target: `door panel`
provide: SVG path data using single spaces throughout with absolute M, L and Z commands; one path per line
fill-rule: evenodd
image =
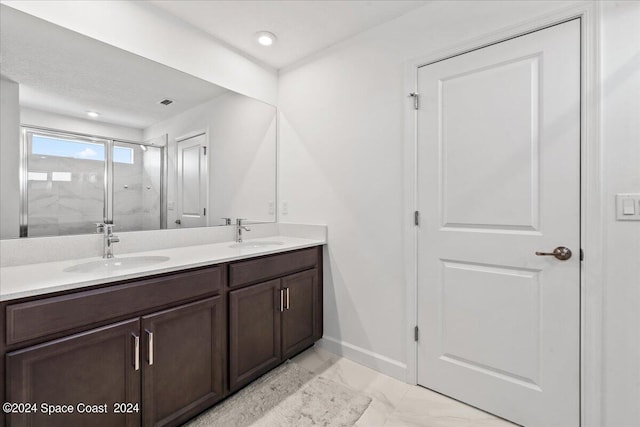
M 142 326 L 143 350 L 142 364 L 143 368 L 143 380 L 144 426 L 159 426 L 176 423 L 188 410 L 191 414 L 195 407 L 203 409 L 223 398 L 224 382 L 223 373 L 226 369 L 223 344 L 225 330 L 222 297 L 218 296 L 194 303 L 170 309 L 144 317 Z
M 538 147 L 539 141 L 537 113 L 540 107 L 538 98 L 539 54 L 489 66 L 441 79 L 439 101 L 437 107 L 441 116 L 442 186 L 443 227 L 475 227 L 483 229 L 511 229 L 536 230 L 538 225 Z M 486 143 L 490 143 L 491 149 L 487 149 Z M 491 100 L 489 109 L 486 100 Z
M 284 359 L 292 356 L 313 344 L 318 333 L 316 318 L 317 314 L 318 288 L 317 270 L 314 269 L 282 278 L 282 288 L 286 296 L 285 309 L 282 313 L 282 350 Z
M 134 337 L 139 336 L 140 322 L 136 319 L 96 329 L 6 354 L 7 372 L 7 402 L 36 402 L 39 410 L 31 414 L 15 414 L 8 416 L 8 424 L 14 427 L 25 426 L 97 426 L 111 427 L 120 426 L 140 426 L 140 413 L 118 414 L 114 411 L 114 403 L 133 403 L 140 410 L 140 371 L 135 369 Z M 73 405 L 74 413 L 46 415 L 41 410 L 41 403 L 53 405 Z M 106 405 L 104 413 L 80 413 L 77 404 L 82 403 L 90 405 Z
M 281 326 L 280 303 L 280 280 L 278 279 L 229 292 L 229 344 L 230 390 L 236 390 L 278 364 L 281 358 L 281 339 L 280 330 Z
M 418 232 L 418 321 L 421 333 L 418 349 L 418 383 L 526 426 L 579 425 L 579 302 L 580 24 L 575 20 L 419 68 L 418 87 L 422 101 L 418 116 L 418 208 L 425 218 Z M 557 246 L 568 246 L 575 255 L 565 262 L 549 256 L 536 256 L 535 251 L 551 252 Z
M 442 356 L 453 363 L 462 364 L 470 368 L 522 382 L 534 385 L 539 382 L 539 324 L 540 298 L 538 272 L 456 262 L 442 262 L 442 317 L 439 321 L 442 325 Z M 474 323 L 469 323 L 469 319 L 474 319 Z

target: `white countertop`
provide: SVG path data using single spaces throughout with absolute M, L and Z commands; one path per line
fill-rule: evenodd
M 282 236 L 280 235 L 257 239 L 250 239 L 245 241 L 277 241 L 283 244 L 260 247 L 252 247 L 234 248 L 230 247 L 234 242 L 226 242 L 148 251 L 118 255 L 116 250 L 116 258 L 122 258 L 144 256 L 167 256 L 169 260 L 147 266 L 113 270 L 106 269 L 98 272 L 65 272 L 64 269 L 83 263 L 102 260 L 98 257 L 6 267 L 0 268 L 0 302 L 26 297 L 79 288 L 150 275 L 215 264 L 309 247 L 326 244 L 326 240 Z

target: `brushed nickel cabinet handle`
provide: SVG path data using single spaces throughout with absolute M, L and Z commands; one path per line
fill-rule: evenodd
M 285 288 L 286 292 L 286 310 L 289 310 L 290 306 L 290 292 L 289 288 Z
M 280 311 L 283 312 L 284 310 L 284 290 L 282 289 L 278 292 L 280 292 Z
M 140 362 L 139 364 L 140 356 L 140 337 L 133 333 L 131 334 L 134 340 L 134 370 L 137 371 L 140 369 Z
M 149 365 L 153 365 L 154 361 L 154 333 L 148 330 L 144 330 L 147 334 L 148 344 L 148 363 Z
M 553 252 L 542 252 L 536 251 L 534 255 L 541 256 L 553 256 L 557 259 L 562 261 L 567 260 L 571 258 L 572 254 L 571 250 L 569 248 L 562 246 L 554 248 Z

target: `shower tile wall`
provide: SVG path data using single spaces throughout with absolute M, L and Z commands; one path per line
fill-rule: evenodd
M 48 236 L 74 234 L 83 234 L 95 232 L 95 223 L 103 221 L 104 191 L 104 163 L 99 161 L 49 156 L 29 155 L 29 169 L 33 174 L 28 181 L 28 233 L 29 237 L 38 236 Z

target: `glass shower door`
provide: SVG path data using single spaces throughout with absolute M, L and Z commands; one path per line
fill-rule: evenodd
M 114 141 L 112 154 L 113 180 L 113 221 L 116 231 L 130 231 L 155 230 L 166 227 L 163 224 L 162 205 L 164 200 L 162 183 L 163 165 L 163 147 L 150 145 L 152 143 L 138 144 Z
M 21 235 L 31 237 L 94 233 L 96 229 L 95 223 L 103 222 L 105 215 L 105 198 L 106 146 L 109 141 L 33 130 L 24 130 L 25 143 L 24 168 Z

